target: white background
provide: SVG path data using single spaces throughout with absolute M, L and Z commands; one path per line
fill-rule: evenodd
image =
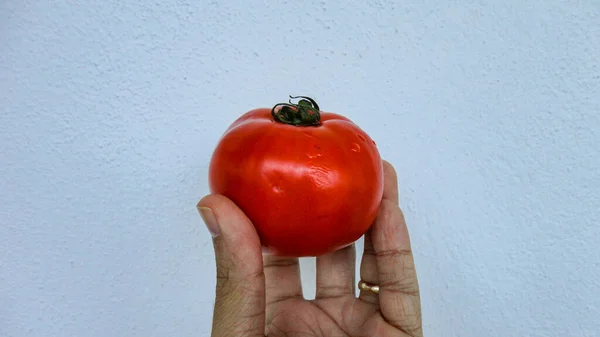
M 248 110 L 285 101 L 290 94 L 314 96 L 324 110 L 338 112 L 352 119 L 375 139 L 383 156 L 397 167 L 401 197 L 412 238 L 421 289 L 426 336 L 600 336 L 600 4 L 596 1 L 411 1 L 338 2 L 332 1 L 147 1 L 6 1 L 0 1 L 0 336 L 196 337 L 209 335 L 215 275 L 211 240 L 194 206 L 207 191 L 207 166 L 213 147 L 229 123 Z M 314 263 L 304 259 L 303 274 L 308 298 L 314 293 Z

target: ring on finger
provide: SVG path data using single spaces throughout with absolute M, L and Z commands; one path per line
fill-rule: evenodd
M 363 291 L 369 291 L 375 294 L 378 294 L 379 292 L 379 285 L 366 283 L 365 281 L 361 280 L 360 280 L 358 284 L 359 289 Z

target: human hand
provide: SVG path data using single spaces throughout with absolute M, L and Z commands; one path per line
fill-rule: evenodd
M 362 287 L 359 296 L 355 296 L 355 249 L 354 245 L 326 255 L 317 257 L 317 272 L 316 299 L 304 300 L 302 293 L 298 259 L 263 255 L 260 241 L 251 222 L 233 202 L 221 195 L 208 195 L 198 203 L 198 208 L 213 237 L 217 269 L 216 295 L 212 331 L 212 337 L 237 336 L 313 336 L 334 337 L 338 336 L 399 337 L 422 337 L 421 314 L 419 288 L 408 233 L 399 205 L 396 173 L 390 163 L 384 162 L 384 193 L 378 216 L 372 227 L 365 235 L 365 246 L 360 268 L 360 275 L 363 281 L 379 287 L 379 294 Z

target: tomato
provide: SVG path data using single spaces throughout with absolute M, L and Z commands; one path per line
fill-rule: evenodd
M 209 170 L 209 185 L 212 193 L 224 195 L 238 205 L 253 223 L 260 238 L 264 251 L 274 255 L 292 257 L 318 256 L 340 249 L 353 243 L 367 231 L 376 217 L 383 193 L 383 172 L 382 161 L 374 141 L 361 129 L 349 119 L 334 113 L 322 112 L 314 100 L 304 96 L 290 97 L 289 103 L 277 103 L 272 109 L 260 108 L 248 111 L 232 123 L 218 142 L 211 159 Z M 292 103 L 292 99 L 299 99 L 299 103 Z

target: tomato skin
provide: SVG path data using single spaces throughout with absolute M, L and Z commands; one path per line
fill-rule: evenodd
M 367 231 L 376 217 L 383 193 L 383 170 L 381 158 L 374 142 L 366 133 L 348 119 L 337 114 L 320 112 L 320 126 L 295 126 L 276 121 L 271 114 L 271 109 L 259 108 L 247 112 L 230 125 L 219 141 L 212 156 L 209 169 L 209 186 L 212 193 L 221 194 L 229 198 L 243 210 L 255 227 L 265 250 L 274 255 L 292 257 L 319 256 L 350 245 Z

